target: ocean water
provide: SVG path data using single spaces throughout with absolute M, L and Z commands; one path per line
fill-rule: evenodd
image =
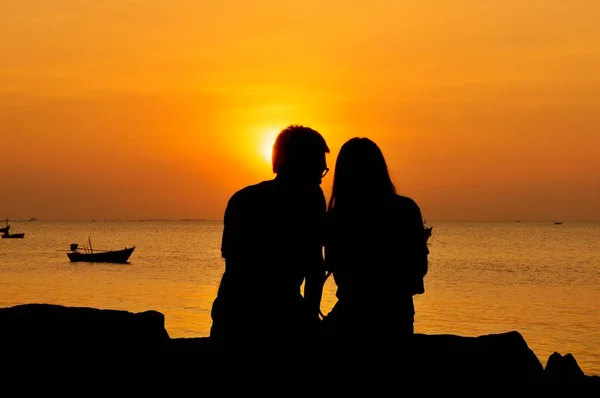
M 473 336 L 518 330 L 544 365 L 553 352 L 572 353 L 587 375 L 600 375 L 600 223 L 572 222 L 555 225 L 551 222 L 447 222 L 428 220 L 434 227 L 430 241 L 430 269 L 425 281 L 426 293 L 415 298 L 416 314 L 415 332 L 419 333 Z M 25 232 L 25 239 L 0 239 L 0 308 L 29 303 L 46 303 L 133 311 L 158 310 L 166 316 L 166 330 L 172 338 L 208 336 L 211 323 L 210 310 L 224 267 L 220 254 L 221 221 L 116 221 L 64 222 L 24 221 L 12 223 L 12 232 Z M 70 263 L 66 254 L 70 243 L 88 244 L 88 237 L 96 249 L 117 249 L 135 245 L 135 250 L 128 264 Z M 322 311 L 326 314 L 335 302 L 335 282 L 329 277 L 324 289 Z M 380 272 L 374 263 L 372 272 Z

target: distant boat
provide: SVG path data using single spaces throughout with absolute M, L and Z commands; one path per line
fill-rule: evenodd
M 427 221 L 425 220 L 423 220 L 424 230 L 426 242 L 428 241 L 432 233 L 433 226 L 427 226 Z
M 72 243 L 70 246 L 70 251 L 66 253 L 71 262 L 91 262 L 114 263 L 127 263 L 129 258 L 135 249 L 135 246 L 129 247 L 119 250 L 94 250 L 91 244 L 91 240 L 89 240 L 89 247 L 84 246 L 80 249 L 78 243 Z
M 562 223 L 562 221 L 553 221 L 554 225 L 561 225 Z
M 432 230 L 433 226 L 425 226 L 424 228 L 426 243 L 430 237 L 432 233 Z
M 24 238 L 24 233 L 12 233 L 12 235 L 9 231 L 11 227 L 8 222 L 10 220 L 6 219 L 5 221 L 6 223 L 5 227 L 0 228 L 0 233 L 2 233 L 1 237 L 4 239 L 11 238 L 21 239 Z

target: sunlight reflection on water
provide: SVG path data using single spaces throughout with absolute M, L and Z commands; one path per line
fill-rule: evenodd
M 572 353 L 586 374 L 600 375 L 600 335 L 596 332 L 600 319 L 600 240 L 590 238 L 600 236 L 600 223 L 568 223 L 558 226 L 548 223 L 515 223 L 433 222 L 434 228 L 430 244 L 430 271 L 426 278 L 426 294 L 415 297 L 416 315 L 415 331 L 419 333 L 473 336 L 515 330 L 520 332 L 543 364 L 553 352 Z M 26 303 L 47 303 L 140 311 L 152 309 L 162 312 L 166 318 L 166 327 L 171 337 L 207 337 L 211 325 L 210 310 L 224 266 L 219 250 L 222 227 L 221 221 L 21 222 L 18 229 L 27 233 L 24 240 L 4 240 L 0 242 L 0 307 Z M 136 249 L 126 265 L 69 263 L 65 251 L 70 243 L 86 243 L 89 235 L 97 248 L 120 248 L 136 244 Z M 325 286 L 322 309 L 326 314 L 335 302 L 335 284 L 330 277 Z

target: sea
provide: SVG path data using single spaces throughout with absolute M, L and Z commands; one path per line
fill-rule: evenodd
M 558 226 L 551 222 L 484 222 L 427 220 L 434 227 L 429 242 L 429 271 L 425 279 L 425 293 L 415 297 L 415 333 L 473 336 L 519 331 L 544 366 L 552 353 L 572 354 L 586 375 L 600 375 L 600 222 L 565 222 Z M 31 302 L 132 311 L 158 310 L 165 315 L 165 326 L 171 338 L 208 336 L 211 324 L 210 311 L 224 268 L 224 262 L 220 255 L 222 221 L 182 220 L 97 221 L 13 221 L 11 232 L 25 232 L 24 239 L 0 239 L 0 308 Z M 71 263 L 66 254 L 71 243 L 88 246 L 90 242 L 95 250 L 136 247 L 127 264 Z M 330 277 L 325 284 L 321 310 L 326 314 L 335 303 L 335 281 Z M 376 264 L 366 264 L 372 271 L 385 276 Z

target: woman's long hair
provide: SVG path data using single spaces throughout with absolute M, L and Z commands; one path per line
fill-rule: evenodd
M 332 193 L 328 204 L 329 209 L 336 207 L 351 207 L 357 203 L 376 203 L 396 194 L 396 189 L 393 183 L 382 151 L 372 140 L 362 137 L 354 137 L 343 144 L 337 157 L 333 180 Z

